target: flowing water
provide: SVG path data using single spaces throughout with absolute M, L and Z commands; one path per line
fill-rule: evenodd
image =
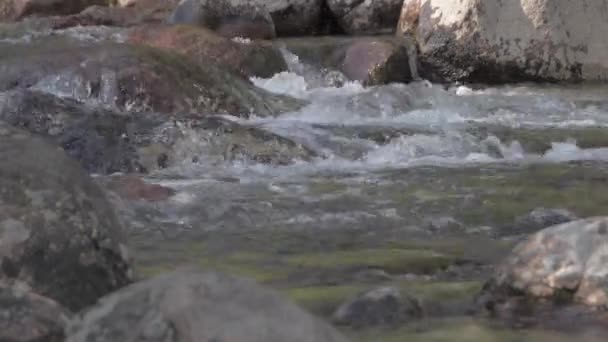
M 606 167 L 608 156 L 608 87 L 604 85 L 515 85 L 499 87 L 442 86 L 424 81 L 368 87 L 347 80 L 338 72 L 318 69 L 300 62 L 297 56 L 284 51 L 291 70 L 267 79 L 251 79 L 256 85 L 276 93 L 287 94 L 310 102 L 303 109 L 273 118 L 230 119 L 242 124 L 266 129 L 315 151 L 316 159 L 280 166 L 262 164 L 249 160 L 226 160 L 225 154 L 210 153 L 209 142 L 193 134 L 183 155 L 198 154 L 197 162 L 185 157 L 183 163 L 149 176 L 149 180 L 178 190 L 176 197 L 159 204 L 140 203 L 129 207 L 127 215 L 139 229 L 133 234 L 144 272 L 154 273 L 184 263 L 197 263 L 205 267 L 245 274 L 280 289 L 307 308 L 322 316 L 329 315 L 340 302 L 367 288 L 390 284 L 443 305 L 438 316 L 451 318 L 402 329 L 355 331 L 354 338 L 372 341 L 452 341 L 454 336 L 466 341 L 570 340 L 575 325 L 541 324 L 542 330 L 495 330 L 464 317 L 465 308 L 493 268 L 519 238 L 540 228 L 520 229 L 517 219 L 538 208 L 566 209 L 581 217 L 606 214 L 608 206 Z M 588 336 L 593 329 L 583 329 Z
M 308 104 L 299 110 L 276 117 L 225 118 L 246 126 L 262 128 L 304 146 L 316 156 L 311 160 L 298 160 L 288 165 L 270 165 L 243 158 L 226 158 L 227 151 L 218 151 L 208 137 L 192 131 L 177 153 L 183 161 L 148 176 L 146 180 L 176 189 L 176 195 L 163 202 L 130 201 L 119 206 L 128 225 L 141 272 L 145 277 L 187 263 L 247 275 L 280 290 L 314 313 L 327 317 L 342 302 L 363 290 L 383 285 L 398 286 L 403 291 L 438 304 L 442 308 L 430 316 L 434 319 L 419 321 L 400 329 L 349 331 L 355 339 L 369 341 L 453 341 L 456 335 L 461 341 L 507 341 L 570 340 L 574 325 L 540 324 L 536 329 L 514 332 L 466 318 L 468 304 L 497 263 L 520 238 L 540 227 L 521 227 L 518 220 L 536 208 L 566 209 L 581 217 L 608 214 L 608 86 L 599 84 L 570 85 L 442 86 L 424 81 L 369 87 L 348 80 L 338 72 L 319 69 L 301 62 L 298 57 L 284 50 L 290 70 L 268 79 L 252 78 L 254 84 L 269 91 L 304 99 Z M 123 39 L 115 32 L 82 29 L 61 31 L 85 40 Z M 37 88 L 66 96 L 62 89 L 50 89 L 42 82 Z M 13 36 L 0 41 L 12 45 Z M 18 40 L 39 38 L 35 34 Z

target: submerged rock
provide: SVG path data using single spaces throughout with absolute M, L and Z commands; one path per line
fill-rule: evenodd
M 576 302 L 593 307 L 608 305 L 607 279 L 608 271 L 608 218 L 595 217 L 554 226 L 541 231 L 519 244 L 510 255 L 497 269 L 493 277 L 484 287 L 484 293 L 480 296 L 482 304 L 491 310 L 499 310 L 505 306 L 511 306 L 522 297 L 537 300 Z
M 64 330 L 71 315 L 70 312 L 52 300 L 33 293 L 26 284 L 19 282 L 2 282 L 0 285 L 0 341 L 7 342 L 30 342 L 34 341 L 55 342 L 63 342 L 65 338 Z
M 30 285 L 35 292 L 52 299 L 72 310 L 76 311 L 94 303 L 98 298 L 129 283 L 131 279 L 131 272 L 121 225 L 103 193 L 81 169 L 78 165 L 57 148 L 52 147 L 38 138 L 0 122 L 0 215 L 0 280 L 15 279 L 23 281 Z
M 256 39 L 273 39 L 276 35 L 275 28 L 273 20 L 267 8 L 263 3 L 254 1 L 216 0 L 182 0 L 167 21 L 172 24 L 186 24 L 199 26 L 213 30 L 226 37 L 240 37 Z
M 608 62 L 604 57 L 608 52 L 604 31 L 608 30 L 608 13 L 605 0 L 524 0 L 520 1 L 478 0 L 457 1 L 445 0 L 405 0 L 398 29 L 399 33 L 415 37 L 420 51 L 420 59 L 428 78 L 446 81 L 464 81 L 494 83 L 531 80 L 564 80 L 568 81 L 608 79 Z
M 104 298 L 95 306 L 83 313 L 73 321 L 67 331 L 67 342 L 138 341 L 180 342 L 193 341 L 268 342 L 346 342 L 345 338 L 328 325 L 320 321 L 272 291 L 264 288 L 249 280 L 233 276 L 214 273 L 202 273 L 191 271 L 177 271 L 132 285 Z
M 89 6 L 94 5 L 110 5 L 110 0 L 5 0 L 0 3 L 0 22 L 19 20 L 25 17 L 32 16 L 67 15 L 77 13 Z
M 399 289 L 391 287 L 382 287 L 370 291 L 360 295 L 339 307 L 333 315 L 332 319 L 336 324 L 343 325 L 348 325 L 355 328 L 359 328 L 383 325 L 396 325 L 404 323 L 413 318 L 419 318 L 422 314 L 422 309 L 420 303 L 414 298 L 402 295 Z
M 0 45 L 3 52 L 0 56 L 0 91 L 18 88 L 30 88 L 122 111 L 135 112 L 189 113 L 201 115 L 208 114 L 228 114 L 242 116 L 253 114 L 261 116 L 274 115 L 301 107 L 301 102 L 285 96 L 275 95 L 254 86 L 250 81 L 212 63 L 196 64 L 181 56 L 147 47 L 107 42 L 90 43 L 60 36 L 47 36 L 28 43 Z
M 394 33 L 396 29 L 399 18 L 399 14 L 404 0 L 376 0 L 372 1 L 358 0 L 328 0 L 327 2 L 333 16 L 335 16 L 340 26 L 346 33 L 353 34 L 366 34 L 389 33 Z
M 138 176 L 134 175 L 122 175 L 118 176 L 112 176 L 107 182 L 108 189 L 114 192 L 124 199 L 131 200 L 144 200 L 153 202 L 166 200 L 175 195 L 176 191 L 170 188 L 157 184 L 152 184 L 148 183 Z
M 527 214 L 516 218 L 514 225 L 514 232 L 522 232 L 527 233 L 534 232 L 552 226 L 576 220 L 578 217 L 573 213 L 565 209 L 537 208 Z
M 184 26 L 173 26 L 171 27 L 139 27 L 132 30 L 129 34 L 128 42 L 147 45 L 187 56 L 196 62 L 204 65 L 212 62 L 249 77 L 254 76 L 258 77 L 269 78 L 280 72 L 287 70 L 287 65 L 280 50 L 270 45 L 261 44 L 254 41 L 237 42 L 217 35 L 207 29 Z

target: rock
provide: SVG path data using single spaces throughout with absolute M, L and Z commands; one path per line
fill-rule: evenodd
M 29 88 L 121 111 L 134 112 L 155 112 L 205 115 L 210 114 L 228 114 L 246 117 L 253 113 L 260 116 L 274 115 L 299 108 L 303 102 L 286 96 L 272 94 L 256 87 L 248 80 L 210 63 L 205 65 L 192 63 L 186 58 L 153 48 L 108 42 L 91 43 L 66 36 L 51 35 L 26 43 L 0 43 L 0 91 L 18 88 Z
M 273 291 L 263 288 L 252 281 L 234 276 L 215 273 L 202 273 L 184 270 L 163 275 L 130 286 L 104 298 L 95 306 L 83 313 L 72 322 L 67 330 L 67 342 L 137 341 L 158 342 L 214 341 L 247 342 L 342 342 L 347 340 L 331 327 L 308 314 Z
M 61 99 L 52 95 L 39 92 L 17 90 L 0 95 L 0 119 L 13 126 L 25 129 L 32 133 L 43 135 L 50 138 L 65 150 L 67 154 L 79 161 L 88 172 L 106 174 L 117 172 L 145 172 L 146 168 L 140 163 L 135 138 L 142 135 L 151 134 L 149 126 L 155 127 L 161 124 L 162 120 L 153 120 L 150 115 L 142 116 L 136 124 L 135 117 L 117 113 L 112 111 L 85 106 L 72 99 Z
M 71 315 L 70 312 L 52 300 L 41 296 L 32 292 L 26 284 L 18 282 L 0 283 L 0 341 L 7 342 L 29 342 L 33 341 L 56 342 L 63 342 L 65 337 L 64 330 Z
M 310 160 L 316 153 L 291 141 L 259 128 L 244 126 L 222 118 L 179 115 L 170 117 L 162 113 L 122 113 L 82 104 L 70 99 L 62 99 L 49 94 L 33 91 L 16 90 L 0 95 L 0 119 L 11 125 L 45 136 L 63 148 L 72 157 L 78 160 L 89 173 L 110 174 L 117 172 L 147 172 L 202 158 L 223 160 L 228 159 L 250 160 L 273 164 L 289 164 L 296 160 Z M 137 186 L 139 196 L 157 198 L 159 189 L 143 189 Z
M 339 307 L 333 315 L 332 319 L 334 323 L 341 325 L 347 325 L 356 328 L 361 328 L 382 325 L 396 325 L 407 322 L 410 318 L 419 318 L 422 314 L 422 309 L 420 303 L 414 298 L 402 295 L 399 289 L 391 287 L 382 287 L 370 291 L 360 295 Z
M 537 208 L 527 214 L 516 218 L 514 226 L 513 233 L 532 233 L 545 228 L 556 225 L 569 222 L 578 219 L 576 215 L 569 211 L 564 209 L 557 209 Z
M 121 225 L 103 193 L 81 169 L 78 165 L 58 149 L 27 133 L 0 122 L 0 214 L 0 280 L 15 279 L 26 282 L 35 292 L 54 300 L 71 310 L 76 311 L 94 303 L 98 298 L 129 283 L 131 279 L 131 271 Z
M 604 31 L 608 30 L 608 10 L 604 0 L 571 1 L 567 0 L 525 0 L 519 1 L 479 0 L 454 1 L 450 0 L 405 0 L 397 33 L 416 37 L 424 76 L 433 80 L 496 83 L 532 80 L 538 81 L 553 80 L 575 81 L 582 80 L 608 80 L 608 61 L 605 57 L 608 52 Z
M 89 6 L 96 5 L 109 5 L 109 0 L 3 0 L 0 4 L 0 22 L 20 20 L 25 17 L 32 16 L 40 16 L 63 15 L 74 14 L 79 12 Z
M 273 39 L 276 35 L 275 28 L 273 20 L 264 4 L 254 1 L 232 0 L 182 0 L 167 21 L 172 24 L 186 24 L 199 26 L 213 30 L 228 38 L 241 37 L 255 39 Z
M 346 33 L 353 34 L 365 34 L 394 33 L 396 29 L 399 19 L 399 14 L 403 4 L 403 0 L 328 0 L 328 6 L 333 16 L 335 16 L 340 26 Z
M 318 32 L 321 28 L 321 22 L 322 0 L 253 0 L 254 2 L 263 4 L 267 7 L 273 19 L 278 36 L 309 36 Z
M 145 200 L 154 202 L 166 200 L 175 195 L 176 191 L 170 188 L 157 184 L 149 184 L 136 175 L 124 175 L 111 177 L 108 185 L 108 189 L 116 193 L 123 198 L 130 200 Z
M 252 41 L 246 42 L 236 42 L 217 35 L 207 29 L 184 26 L 160 27 L 136 27 L 130 32 L 128 42 L 142 44 L 182 54 L 189 57 L 194 61 L 200 64 L 207 64 L 211 61 L 226 68 L 248 77 L 254 76 L 265 78 L 269 78 L 280 72 L 288 70 L 285 60 L 278 48 Z
M 608 277 L 607 264 L 608 256 L 608 217 L 595 217 L 558 225 L 542 230 L 516 246 L 512 253 L 497 269 L 493 277 L 484 287 L 480 303 L 492 310 L 501 310 L 500 306 L 513 306 L 513 302 L 521 301 L 522 297 L 540 301 L 547 300 L 575 302 L 594 307 L 608 305 Z
M 401 39 L 393 37 L 329 37 L 319 38 L 282 39 L 279 43 L 284 44 L 287 49 L 297 55 L 306 63 L 342 72 L 348 79 L 360 81 L 366 85 L 376 85 L 394 82 L 408 82 L 412 80 L 412 75 L 409 65 L 408 45 Z

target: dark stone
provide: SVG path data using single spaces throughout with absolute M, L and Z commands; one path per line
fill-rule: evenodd
M 131 271 L 121 224 L 103 193 L 81 169 L 79 165 L 66 156 L 59 148 L 52 147 L 38 138 L 0 122 L 0 280 L 15 279 L 28 283 L 35 292 L 52 299 L 72 310 L 76 311 L 94 303 L 98 298 L 129 283 L 131 279 Z
M 113 342 L 117 341 L 150 342 L 222 341 L 231 342 L 345 342 L 348 341 L 327 324 L 318 320 L 271 290 L 263 288 L 252 281 L 234 276 L 212 273 L 201 273 L 194 271 L 177 271 L 134 284 L 104 298 L 97 304 L 72 321 L 67 330 L 67 342 Z
M 15 90 L 0 95 L 0 119 L 9 124 L 46 137 L 63 148 L 72 157 L 78 160 L 88 172 L 102 174 L 111 174 L 117 172 L 130 173 L 135 172 L 144 173 L 169 167 L 188 160 L 198 159 L 200 155 L 225 159 L 241 159 L 273 164 L 289 164 L 296 159 L 309 160 L 315 156 L 314 152 L 285 138 L 259 128 L 245 126 L 217 117 L 199 117 L 186 115 L 172 117 L 159 113 L 123 113 L 82 104 L 70 99 L 61 99 L 51 95 L 33 91 Z M 136 196 L 156 198 L 159 194 L 147 193 L 149 189 Z M 192 139 L 206 143 L 199 147 L 191 146 Z
M 41 296 L 32 292 L 26 284 L 19 282 L 2 282 L 0 285 L 0 341 L 5 342 L 63 342 L 65 338 L 64 330 L 71 315 L 69 311 L 50 299 Z
M 406 322 L 409 320 L 421 317 L 423 312 L 421 305 L 417 299 L 402 294 L 398 289 L 391 287 L 382 287 L 362 294 L 339 307 L 333 315 L 332 319 L 334 323 L 341 325 L 346 325 L 356 328 L 361 328 L 384 325 L 395 326 Z
M 198 26 L 210 29 L 215 31 L 230 38 L 235 37 L 242 37 L 256 39 L 273 39 L 276 35 L 275 28 L 273 20 L 264 4 L 250 1 L 243 1 L 237 2 L 229 0 L 182 0 L 167 21 L 171 24 L 186 24 Z

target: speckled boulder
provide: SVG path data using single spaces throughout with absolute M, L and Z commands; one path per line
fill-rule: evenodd
M 605 0 L 529 0 L 513 1 L 491 0 L 405 0 L 398 29 L 398 33 L 414 36 L 418 43 L 422 63 L 427 72 L 426 78 L 442 81 L 463 81 L 496 83 L 531 80 L 564 80 L 568 81 L 608 79 L 608 42 L 605 35 L 608 30 L 608 7 Z
M 76 311 L 94 303 L 100 297 L 129 283 L 131 279 L 131 270 L 123 236 L 122 227 L 104 194 L 81 169 L 78 164 L 67 157 L 64 152 L 25 132 L 12 128 L 0 121 L 0 280 L 20 280 L 30 285 L 33 291 L 56 301 L 69 309 Z
M 482 304 L 493 310 L 499 310 L 503 306 L 508 306 L 512 299 L 519 297 L 542 301 L 567 300 L 593 307 L 605 307 L 608 303 L 608 217 L 595 217 L 552 226 L 533 235 L 518 245 L 511 254 L 497 269 L 491 280 L 487 283 L 481 296 Z

